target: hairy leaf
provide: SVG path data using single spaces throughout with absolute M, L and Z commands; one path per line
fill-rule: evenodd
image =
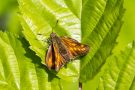
M 135 89 L 134 85 L 135 81 L 134 82 L 135 76 L 135 68 L 134 70 L 135 66 L 135 45 L 134 41 L 131 45 L 130 43 L 129 45 L 125 50 L 120 52 L 120 54 L 116 54 L 107 59 L 106 67 L 103 69 L 103 73 L 104 72 L 100 78 L 100 80 L 98 90 L 133 90 Z
M 81 10 L 82 6 L 81 8 L 82 4 L 81 6 L 82 2 L 81 0 L 64 0 L 67 5 L 72 12 L 80 19 L 81 17 Z
M 72 12 L 65 3 L 64 0 L 63 1 L 59 0 L 19 0 L 19 6 L 21 13 L 20 18 L 23 29 L 23 34 L 30 44 L 30 49 L 34 51 L 36 54 L 36 55 L 40 57 L 41 59 L 42 64 L 45 64 L 45 57 L 48 46 L 47 40 L 52 32 L 52 31 L 57 33 L 60 36 L 69 36 L 78 40 L 79 42 L 81 37 L 80 34 L 81 34 L 80 29 L 80 22 L 79 18 L 75 15 L 73 11 Z M 56 74 L 60 79 L 66 80 L 66 81 L 74 84 L 78 87 L 79 69 L 79 60 L 75 60 L 75 61 L 69 63 Z M 58 24 L 56 25 L 57 20 L 58 20 Z M 53 26 L 57 25 L 56 26 L 56 27 Z M 80 10 L 79 11 L 80 13 Z
M 72 86 L 69 88 L 77 90 L 78 86 L 77 83 L 73 82 L 72 83 L 58 78 L 52 73 L 48 72 L 47 68 L 39 62 L 40 60 L 40 58 L 36 56 L 35 57 L 35 53 L 28 49 L 28 43 L 23 38 L 17 39 L 14 35 L 10 33 L 6 33 L 0 32 L 0 44 L 1 42 L 0 49 L 0 67 L 1 65 L 0 72 L 0 89 L 3 90 L 10 90 L 8 89 L 17 90 L 21 89 L 24 90 L 28 89 L 31 90 L 35 89 L 38 90 L 58 90 L 63 89 L 69 87 L 68 85 Z
M 82 82 L 86 82 L 88 80 L 93 78 L 99 71 L 101 67 L 105 62 L 107 57 L 110 55 L 113 48 L 116 43 L 117 42 L 115 42 L 119 32 L 122 24 L 122 20 L 121 19 L 123 15 L 124 10 L 123 7 L 123 0 L 108 0 L 106 3 L 105 9 L 104 12 L 99 12 L 103 14 L 97 14 L 97 16 L 95 15 L 91 16 L 87 14 L 87 18 L 92 18 L 90 22 L 89 19 L 85 21 L 85 23 L 83 21 L 84 25 L 86 22 L 87 23 L 85 27 L 84 27 L 85 29 L 82 28 L 82 32 L 89 33 L 86 35 L 82 33 L 82 42 L 87 43 L 91 48 L 91 49 L 88 55 L 81 60 L 80 78 L 81 83 Z M 99 17 L 99 19 L 95 20 L 95 17 Z M 88 1 L 87 3 L 86 1 L 84 5 L 87 5 Z M 88 24 L 92 22 L 95 24 Z M 99 4 L 97 5 L 103 5 L 101 4 L 97 3 Z M 98 13 L 98 11 L 94 12 L 97 13 Z M 99 7 L 94 7 L 97 8 Z M 93 6 L 92 8 L 94 8 Z M 82 26 L 83 27 L 83 23 Z M 92 28 L 89 28 L 90 27 Z

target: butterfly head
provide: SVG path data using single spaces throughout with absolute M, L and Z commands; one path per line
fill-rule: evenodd
M 52 32 L 50 35 L 51 38 L 55 38 L 53 37 L 57 36 L 56 33 Z

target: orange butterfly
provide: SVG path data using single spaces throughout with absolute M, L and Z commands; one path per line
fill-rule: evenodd
M 46 66 L 50 69 L 54 69 L 55 71 L 59 71 L 60 69 L 61 68 L 68 62 L 73 59 L 77 58 L 78 56 L 82 56 L 87 54 L 89 51 L 89 46 L 87 45 L 82 44 L 77 41 L 74 39 L 67 37 L 59 37 L 55 34 L 57 33 L 51 33 L 50 36 L 51 42 L 48 49 L 46 56 L 46 61 L 45 59 Z

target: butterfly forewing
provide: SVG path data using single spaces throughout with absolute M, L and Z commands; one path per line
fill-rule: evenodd
M 74 59 L 78 56 L 82 56 L 87 54 L 89 51 L 89 46 L 87 45 L 82 44 L 77 41 L 77 40 L 67 37 L 61 37 L 62 41 L 66 46 L 67 47 L 69 52 L 70 52 L 70 56 L 72 60 L 72 57 Z

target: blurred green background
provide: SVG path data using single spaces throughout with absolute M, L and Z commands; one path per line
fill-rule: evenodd
M 121 31 L 117 40 L 118 42 L 118 44 L 116 48 L 115 47 L 115 51 L 117 51 L 122 50 L 126 45 L 127 47 L 127 44 L 133 41 L 134 39 L 135 41 L 135 0 L 125 0 L 124 2 L 124 6 L 126 9 L 123 20 L 124 22 L 123 27 L 122 25 Z

